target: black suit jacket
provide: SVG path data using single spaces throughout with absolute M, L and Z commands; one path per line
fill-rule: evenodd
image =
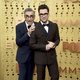
M 39 22 L 37 26 L 36 27 L 35 31 L 31 34 L 30 42 L 30 46 L 35 50 L 35 56 L 34 54 L 35 63 L 38 64 L 53 64 L 56 59 L 56 53 L 55 48 L 53 49 L 48 50 L 50 51 L 46 51 L 46 44 L 48 44 L 48 41 L 51 41 L 55 43 L 55 47 L 56 46 L 59 44 L 60 40 L 58 28 L 58 25 L 57 24 L 50 21 L 49 22 L 49 29 L 48 33 L 47 33 L 41 23 Z
M 17 51 L 16 60 L 21 63 L 25 63 L 26 61 L 31 59 L 32 54 L 30 53 L 32 52 L 29 45 L 29 40 L 30 38 L 27 33 L 27 30 L 25 22 L 23 22 L 19 24 L 16 26 L 16 43 L 18 47 Z M 36 23 L 35 22 L 35 24 L 36 24 Z

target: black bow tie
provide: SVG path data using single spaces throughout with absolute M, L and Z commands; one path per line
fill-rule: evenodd
M 30 25 L 27 27 L 30 28 L 32 26 Z
M 49 26 L 49 24 L 43 24 L 43 26 Z

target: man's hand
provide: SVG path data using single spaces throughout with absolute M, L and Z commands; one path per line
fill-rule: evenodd
M 28 30 L 27 34 L 30 36 L 31 33 L 35 30 L 35 26 L 31 26 Z
M 55 43 L 50 41 L 48 41 L 50 48 L 55 48 Z
M 48 44 L 47 43 L 46 48 L 47 51 L 50 50 L 50 45 Z
M 46 48 L 47 51 L 51 49 L 51 48 L 55 48 L 55 43 L 51 42 L 52 41 L 48 41 L 48 45 L 47 43 Z

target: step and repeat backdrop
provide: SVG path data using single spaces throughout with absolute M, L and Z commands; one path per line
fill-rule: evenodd
M 49 6 L 50 10 L 50 15 L 49 19 L 52 21 L 57 23 L 59 27 L 60 39 L 60 43 L 58 47 L 56 48 L 57 52 L 57 56 L 59 67 L 60 76 L 60 80 L 80 80 L 80 0 L 0 0 L 0 80 L 18 80 L 18 74 L 19 76 L 18 70 L 18 66 L 16 60 L 15 61 L 17 47 L 15 41 L 15 28 L 16 24 L 20 23 L 20 22 L 24 21 L 24 17 L 23 12 L 25 8 L 29 7 L 33 8 L 34 11 L 35 9 L 36 16 L 35 21 L 39 21 L 38 14 L 38 13 L 37 9 L 40 4 L 47 4 Z M 46 80 L 50 80 L 50 79 L 47 68 L 46 67 L 47 72 L 46 73 Z M 36 80 L 37 75 L 36 73 L 36 69 L 35 67 L 34 76 L 34 80 Z

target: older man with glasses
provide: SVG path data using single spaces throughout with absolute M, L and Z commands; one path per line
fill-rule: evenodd
M 16 43 L 18 47 L 17 52 L 16 59 L 19 65 L 19 76 L 18 80 L 32 80 L 33 75 L 34 63 L 34 52 L 30 49 L 29 42 L 31 33 L 35 30 L 35 27 L 37 23 L 35 21 L 34 23 L 35 16 L 35 12 L 30 8 L 28 8 L 24 10 L 24 15 L 25 21 L 17 25 L 16 26 Z

